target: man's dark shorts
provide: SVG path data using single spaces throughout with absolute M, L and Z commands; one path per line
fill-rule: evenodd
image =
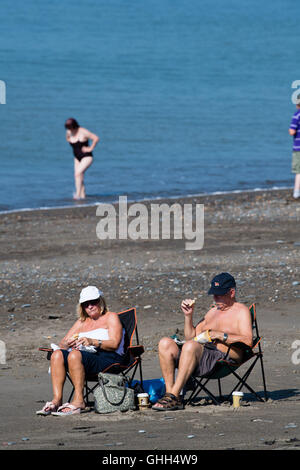
M 120 363 L 124 363 L 124 357 L 114 352 L 104 351 L 100 351 L 95 353 L 91 353 L 86 351 L 80 351 L 82 356 L 82 361 L 85 371 L 85 373 L 89 375 L 98 374 L 99 372 L 104 370 L 113 364 Z M 68 369 L 68 360 L 67 360 L 69 353 L 67 350 L 61 350 L 63 354 L 64 358 L 64 363 L 67 371 Z
M 204 347 L 203 353 L 198 364 L 193 372 L 193 375 L 202 376 L 207 374 L 211 372 L 214 368 L 217 362 L 218 361 L 225 358 L 226 354 L 219 350 L 217 348 L 214 344 L 206 343 Z M 180 353 L 177 362 L 175 367 L 178 367 L 179 363 Z M 229 357 L 227 361 L 235 363 Z

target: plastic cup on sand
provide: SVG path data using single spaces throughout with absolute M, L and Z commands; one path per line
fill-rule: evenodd
M 232 394 L 233 400 L 233 407 L 236 408 L 240 407 L 240 403 L 244 395 L 243 392 L 238 391 L 234 391 Z

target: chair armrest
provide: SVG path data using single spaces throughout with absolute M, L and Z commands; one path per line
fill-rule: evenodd
M 144 352 L 144 348 L 143 345 L 136 345 L 128 347 L 128 350 L 132 356 L 137 357 L 141 356 Z
M 224 358 L 226 360 L 228 357 L 230 351 L 233 346 L 239 348 L 241 351 L 242 349 L 243 354 L 245 354 L 250 350 L 252 350 L 252 348 L 244 343 L 240 342 L 233 342 L 235 343 L 231 343 L 228 347 L 226 354 Z
M 38 349 L 40 351 L 47 352 L 47 360 L 50 360 L 51 356 L 53 352 L 53 349 L 51 348 L 42 348 L 42 347 Z

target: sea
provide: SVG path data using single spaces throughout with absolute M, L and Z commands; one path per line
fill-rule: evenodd
M 288 130 L 295 105 L 292 98 L 300 85 L 300 76 L 297 56 L 299 47 L 299 4 L 290 0 L 108 0 L 25 0 L 1 0 L 0 93 L 0 212 L 114 202 L 121 196 L 136 201 L 160 198 L 292 187 L 291 159 L 292 143 Z M 83 201 L 73 201 L 74 183 L 72 150 L 65 138 L 64 121 L 70 117 L 76 118 L 80 125 L 97 134 L 101 139 L 94 151 L 94 162 L 85 175 L 87 198 Z

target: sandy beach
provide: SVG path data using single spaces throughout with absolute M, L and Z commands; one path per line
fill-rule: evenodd
M 300 367 L 295 358 L 295 341 L 300 339 L 299 311 L 300 297 L 299 255 L 300 245 L 300 202 L 290 199 L 291 190 L 276 190 L 196 197 L 166 201 L 170 204 L 178 203 L 205 204 L 205 229 L 203 250 L 185 250 L 185 240 L 98 240 L 96 233 L 97 222 L 96 207 L 89 207 L 18 212 L 0 215 L 1 256 L 0 339 L 6 343 L 6 364 L 0 364 L 1 393 L 0 450 L 40 449 L 45 450 L 93 449 L 100 452 L 134 450 L 215 450 L 232 449 L 241 450 L 300 449 L 299 390 Z M 36 416 L 35 411 L 51 398 L 51 386 L 46 355 L 37 349 L 58 342 L 76 319 L 75 310 L 81 288 L 89 284 L 102 288 L 111 311 L 119 311 L 136 306 L 140 341 L 144 345 L 143 372 L 145 380 L 162 377 L 156 352 L 158 341 L 163 335 L 183 334 L 183 315 L 179 306 L 183 298 L 196 298 L 195 322 L 205 313 L 213 300 L 207 294 L 211 278 L 221 271 L 229 271 L 237 280 L 237 299 L 249 305 L 256 301 L 262 344 L 269 400 L 265 403 L 257 402 L 245 391 L 244 405 L 235 411 L 229 403 L 217 406 L 203 400 L 181 411 L 156 413 L 151 410 L 101 416 L 89 410 L 80 415 L 62 418 Z M 262 392 L 260 370 L 257 366 L 248 383 Z M 229 377 L 224 383 L 224 392 L 229 391 L 232 382 Z

